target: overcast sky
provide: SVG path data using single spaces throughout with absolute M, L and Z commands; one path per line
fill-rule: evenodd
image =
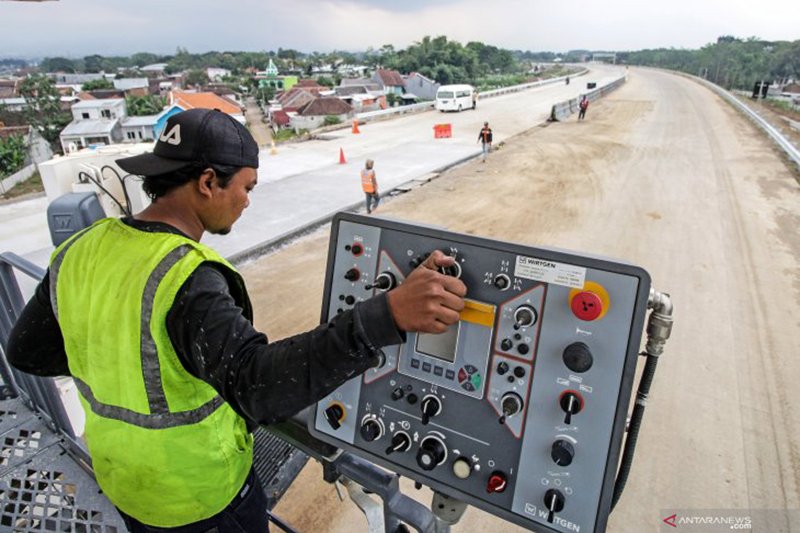
M 264 51 L 290 47 L 304 52 L 341 50 L 360 51 L 389 44 L 402 49 L 425 36 L 445 35 L 464 44 L 473 39 L 508 49 L 563 52 L 572 49 L 609 50 L 633 50 L 658 47 L 697 48 L 715 40 L 719 35 L 754 36 L 769 40 L 800 40 L 800 0 L 467 0 L 62 0 L 42 2 L 23 2 L 0 0 L 0 57 L 125 55 L 140 51 L 173 54 L 179 45 L 193 52 L 232 50 Z

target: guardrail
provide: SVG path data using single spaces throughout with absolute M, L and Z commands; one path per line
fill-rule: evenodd
M 771 137 L 786 153 L 800 169 L 800 151 L 776 129 L 754 111 L 731 94 L 726 90 L 711 82 L 702 78 L 684 73 L 669 71 L 672 73 L 676 73 L 705 85 L 718 94 L 742 112 Z
M 579 110 L 579 99 L 578 97 L 552 105 L 551 113 L 549 121 L 560 121 L 568 117 Z M 614 91 L 627 81 L 627 77 L 623 76 L 607 85 L 595 89 L 585 94 L 591 103 L 602 97 Z
M 412 113 L 428 111 L 434 108 L 434 102 L 424 102 L 422 103 L 395 107 L 383 110 L 365 112 L 356 114 L 354 118 L 361 123 L 365 123 L 370 121 L 395 115 L 400 115 Z M 516 85 L 479 93 L 478 94 L 479 101 L 486 98 L 490 98 L 531 89 L 542 86 L 549 85 L 565 81 L 567 77 L 573 78 L 585 75 L 589 69 L 584 70 L 574 74 L 523 84 Z

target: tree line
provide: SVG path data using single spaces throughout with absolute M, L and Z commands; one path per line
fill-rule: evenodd
M 271 60 L 282 73 L 310 74 L 315 67 L 342 64 L 363 64 L 372 68 L 378 67 L 396 69 L 405 73 L 415 71 L 437 80 L 441 83 L 472 82 L 487 75 L 516 73 L 527 70 L 529 62 L 519 53 L 478 42 L 473 42 L 463 45 L 444 36 L 434 37 L 427 36 L 405 49 L 397 50 L 391 45 L 385 45 L 378 49 L 369 48 L 364 52 L 354 53 L 342 51 L 304 53 L 297 50 L 280 48 L 276 51 L 250 52 L 208 52 L 200 54 L 192 54 L 185 48 L 179 47 L 173 55 L 161 55 L 142 52 L 127 56 L 113 56 L 89 55 L 82 58 L 50 57 L 44 59 L 38 67 L 44 72 L 84 73 L 119 72 L 123 75 L 134 75 L 136 68 L 155 63 L 165 63 L 167 73 L 201 70 L 210 67 L 218 67 L 230 70 L 234 76 L 242 75 L 248 69 L 265 70 Z
M 762 40 L 754 37 L 742 39 L 731 36 L 721 36 L 715 43 L 711 43 L 697 50 L 677 49 L 651 49 L 632 52 L 617 53 L 617 59 L 619 63 L 657 67 L 681 71 L 702 77 L 728 89 L 752 89 L 755 82 L 759 80 L 766 80 L 778 83 L 800 78 L 800 40 L 771 42 Z

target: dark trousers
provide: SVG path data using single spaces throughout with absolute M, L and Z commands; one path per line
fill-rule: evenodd
M 580 108 L 578 118 L 579 120 L 583 120 L 585 116 L 587 108 Z
M 130 532 L 135 533 L 229 533 L 263 533 L 269 531 L 267 500 L 263 490 L 252 468 L 242 488 L 237 495 L 226 508 L 216 515 L 204 520 L 183 526 L 172 528 L 163 528 L 148 526 L 129 516 L 119 511 Z
M 366 205 L 367 213 L 371 213 L 373 209 L 377 208 L 380 202 L 380 196 L 376 193 L 365 193 L 366 199 Z

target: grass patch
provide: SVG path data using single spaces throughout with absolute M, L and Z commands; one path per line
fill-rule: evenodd
M 44 189 L 41 177 L 38 171 L 29 178 L 13 187 L 0 196 L 3 199 L 10 199 L 29 194 L 43 192 Z
M 292 129 L 282 129 L 272 135 L 275 142 L 279 142 L 286 141 L 302 136 L 308 133 L 308 131 L 303 129 L 297 133 Z

